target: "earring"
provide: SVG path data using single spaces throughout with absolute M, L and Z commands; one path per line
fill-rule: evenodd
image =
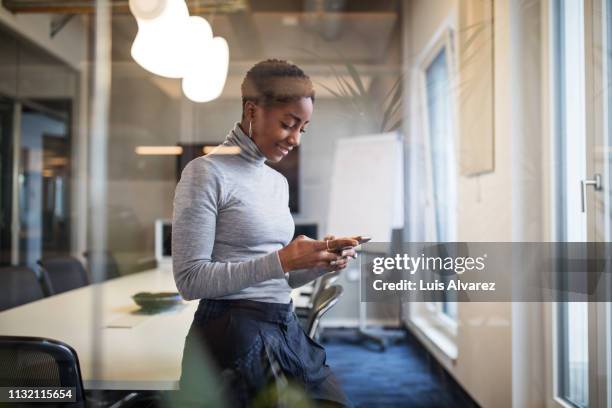
M 249 125 L 248 134 L 249 138 L 253 139 L 252 138 L 252 128 L 251 121 L 249 121 Z

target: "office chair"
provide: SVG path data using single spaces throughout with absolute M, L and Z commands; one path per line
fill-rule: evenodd
M 333 285 L 324 289 L 323 289 L 317 298 L 312 308 L 305 325 L 305 331 L 311 339 L 315 339 L 321 318 L 328 311 L 337 303 L 343 292 L 342 286 L 338 285 Z
M 67 344 L 50 339 L 31 337 L 9 336 L 0 336 L 0 380 L 0 387 L 72 387 L 75 401 L 60 405 L 70 407 L 85 407 L 84 394 L 78 358 L 76 352 Z M 36 403 L 37 406 L 59 406 L 58 402 L 48 403 Z
M 321 277 L 321 281 L 323 289 L 327 288 L 333 285 L 339 279 L 340 275 L 343 272 L 340 270 L 335 270 L 337 271 L 333 271 L 326 274 Z
M 310 314 L 314 304 L 320 295 L 322 291 L 330 286 L 336 282 L 340 275 L 342 271 L 339 270 L 335 271 L 329 272 L 319 278 L 315 281 L 308 305 L 309 306 L 303 307 L 296 307 L 294 311 L 298 317 L 303 320 L 307 319 Z
M 27 267 L 10 266 L 0 268 L 0 311 L 25 304 L 43 298 L 45 294 L 46 286 L 49 282 L 41 282 L 34 271 Z
M 78 259 L 68 256 L 57 257 L 42 259 L 37 262 L 47 276 L 50 283 L 51 294 L 57 294 L 88 285 L 90 283 L 85 269 Z
M 103 267 L 105 271 L 105 280 L 113 279 L 121 276 L 118 263 L 116 259 L 110 251 L 104 251 L 103 260 Z M 86 257 L 88 269 L 91 274 L 93 260 L 92 259 L 93 254 L 89 251 L 84 251 L 83 255 L 85 259 Z

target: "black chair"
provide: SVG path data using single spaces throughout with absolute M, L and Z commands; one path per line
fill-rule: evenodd
M 39 265 L 48 278 L 52 294 L 57 294 L 85 286 L 90 283 L 85 269 L 78 259 L 68 256 L 48 258 L 37 261 Z
M 305 331 L 311 339 L 315 339 L 321 318 L 328 311 L 337 303 L 343 292 L 342 286 L 338 285 L 333 285 L 324 289 L 323 289 L 317 297 L 310 314 L 306 320 L 304 326 Z
M 74 407 L 85 407 L 84 394 L 79 363 L 76 352 L 67 344 L 49 339 L 30 337 L 8 336 L 0 336 L 0 387 L 74 387 L 73 396 L 76 401 L 61 406 Z M 58 402 L 51 403 L 37 403 L 36 406 L 59 406 Z
M 33 270 L 27 267 L 21 267 L 12 266 L 0 268 L 0 311 L 25 304 L 45 297 L 44 289 L 44 285 L 48 285 L 48 282 L 42 283 Z
M 302 319 L 306 319 L 310 314 L 313 306 L 323 290 L 329 287 L 336 282 L 340 275 L 342 271 L 336 270 L 327 273 L 316 280 L 313 287 L 307 307 L 296 307 L 294 311 L 298 317 Z
M 103 262 L 103 268 L 105 272 L 105 280 L 113 279 L 121 276 L 119 269 L 118 263 L 116 259 L 110 251 L 105 251 L 102 258 Z M 91 273 L 93 260 L 91 251 L 85 251 L 82 255 L 87 259 L 88 269 Z

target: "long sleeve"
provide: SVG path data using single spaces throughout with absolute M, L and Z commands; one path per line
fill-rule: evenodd
M 258 283 L 272 279 L 284 279 L 284 274 L 277 251 L 243 262 L 213 262 L 212 257 L 219 209 L 223 203 L 223 174 L 212 162 L 201 159 L 196 159 L 186 166 L 175 191 L 172 239 L 173 268 L 176 285 L 182 297 L 188 300 L 204 298 L 214 298 L 232 294 Z
M 328 272 L 327 270 L 320 268 L 312 268 L 308 269 L 302 269 L 289 272 L 288 277 L 288 283 L 291 288 L 297 288 L 302 286 L 322 276 Z
M 311 268 L 307 269 L 303 269 L 291 271 L 288 274 L 288 283 L 290 287 L 294 289 L 302 286 L 310 282 L 327 273 L 326 269 L 318 268 Z M 289 206 L 289 188 L 288 181 L 283 177 L 285 184 L 287 199 L 287 206 Z

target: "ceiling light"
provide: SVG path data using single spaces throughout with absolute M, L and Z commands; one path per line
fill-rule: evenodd
M 211 27 L 207 20 L 199 16 L 190 16 L 188 24 L 188 39 L 191 43 L 191 48 L 200 48 L 207 42 L 211 40 L 213 36 L 212 28 Z M 195 51 L 192 49 L 188 50 L 191 51 Z
M 170 78 L 183 78 L 182 87 L 184 94 L 194 102 L 207 102 L 220 96 L 226 81 L 229 62 L 229 50 L 227 42 L 221 37 L 213 37 L 212 30 L 209 24 L 204 18 L 197 16 L 190 16 L 184 0 L 129 0 L 130 9 L 138 24 L 138 32 L 131 48 L 131 55 L 137 63 L 147 70 L 157 75 Z
M 168 7 L 172 6 L 171 1 L 167 0 L 129 0 L 129 8 L 131 12 L 137 20 L 152 20 L 161 16 L 165 13 L 168 13 Z
M 207 43 L 202 43 L 194 42 L 194 48 L 190 55 L 187 72 L 182 82 L 182 88 L 187 98 L 195 102 L 206 102 L 215 99 L 221 95 L 227 76 L 229 61 L 229 50 L 228 45 L 225 39 L 221 37 L 215 37 Z
M 214 152 L 215 154 L 226 155 L 235 155 L 240 154 L 241 150 L 242 149 L 238 146 L 229 146 L 220 145 L 216 146 L 204 146 L 203 148 L 203 152 L 205 155 Z
M 139 155 L 181 155 L 183 152 L 183 148 L 180 146 L 137 146 L 135 149 L 135 153 Z
M 131 54 L 135 61 L 144 68 L 157 75 L 172 78 L 181 78 L 184 72 L 185 62 L 187 55 L 187 44 L 188 34 L 187 30 L 189 18 L 188 10 L 184 0 L 130 0 L 130 9 L 138 22 L 138 32 L 131 49 Z
M 298 26 L 299 22 L 297 16 L 291 15 L 286 15 L 281 18 L 282 25 L 291 27 L 295 27 Z

